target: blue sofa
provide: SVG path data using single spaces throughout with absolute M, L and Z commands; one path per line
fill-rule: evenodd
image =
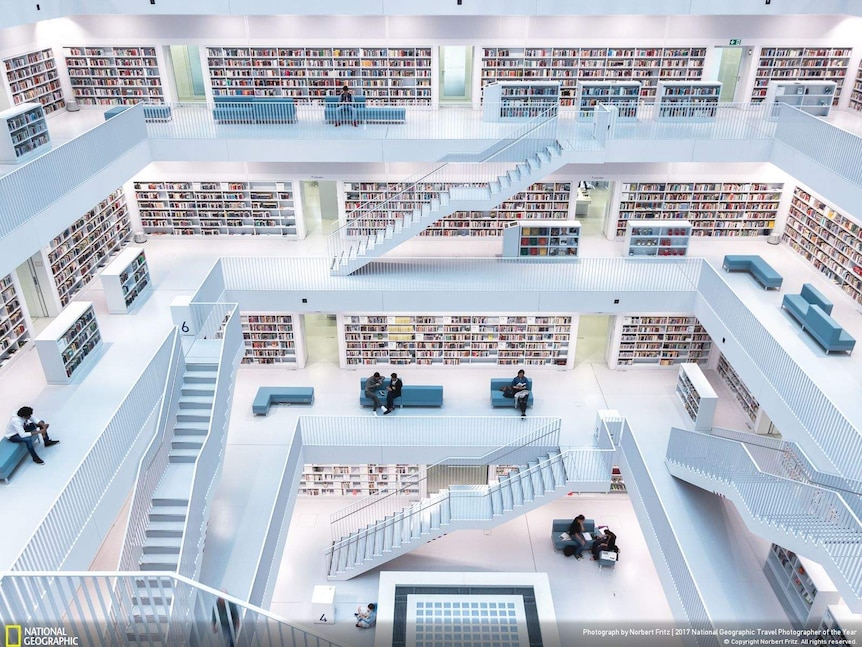
M 245 123 L 249 124 L 286 123 L 296 123 L 297 118 L 296 107 L 292 97 L 219 96 L 215 96 L 214 101 L 213 117 L 215 121 L 223 123 Z
M 4 482 L 8 484 L 9 478 L 21 462 L 29 455 L 25 444 L 21 443 L 14 443 L 3 437 L 0 441 L 0 477 Z
M 723 262 L 723 267 L 727 272 L 738 271 L 743 271 L 747 272 L 761 284 L 764 289 L 769 289 L 771 288 L 780 289 L 783 279 L 774 269 L 759 256 L 755 255 L 725 255 Z
M 810 335 L 827 353 L 837 351 L 852 353 L 856 340 L 848 333 L 828 314 L 818 305 L 811 304 L 808 308 L 802 324 L 802 329 Z
M 782 306 L 789 313 L 800 323 L 804 325 L 805 318 L 808 312 L 809 305 L 817 305 L 827 314 L 831 314 L 834 305 L 812 285 L 806 282 L 802 287 L 800 294 L 788 294 L 783 297 Z
M 383 106 L 377 107 L 367 106 L 365 96 L 353 96 L 352 115 L 348 116 L 345 111 L 340 120 L 345 123 L 350 123 L 354 121 L 358 123 L 404 123 L 406 119 L 406 109 L 402 107 Z M 324 100 L 324 119 L 326 124 L 334 124 L 339 116 L 339 112 L 343 109 L 338 96 L 326 96 Z
M 555 550 L 562 550 L 567 546 L 576 546 L 576 541 L 572 539 L 568 540 L 564 540 L 560 538 L 562 533 L 567 533 L 573 519 L 554 519 L 552 523 L 552 539 Z M 595 531 L 595 523 L 593 519 L 584 519 L 584 531 L 591 533 L 592 538 L 586 541 L 585 547 L 585 551 L 589 551 L 595 541 L 594 537 Z
M 396 406 L 408 406 L 425 407 L 434 406 L 443 407 L 443 387 L 439 385 L 403 385 L 400 398 L 396 398 L 393 402 Z M 365 396 L 365 385 L 368 378 L 360 378 L 360 406 L 373 406 L 373 400 Z M 386 392 L 390 382 L 390 378 L 385 378 L 378 395 L 381 405 L 385 406 Z
M 279 403 L 284 404 L 312 404 L 314 399 L 314 387 L 260 387 L 253 402 L 252 409 L 254 415 L 267 415 L 271 405 Z
M 514 402 L 512 398 L 506 398 L 501 390 L 503 387 L 511 385 L 512 378 L 492 378 L 490 382 L 491 400 L 492 407 L 514 407 Z M 534 399 L 532 390 L 533 386 L 531 378 L 527 378 L 529 393 L 527 405 L 530 409 L 533 405 Z
M 172 120 L 172 112 L 170 106 L 162 105 L 146 105 L 144 108 L 144 117 L 146 122 L 166 122 Z M 106 121 L 119 114 L 131 107 L 127 105 L 118 105 L 108 110 L 103 114 Z

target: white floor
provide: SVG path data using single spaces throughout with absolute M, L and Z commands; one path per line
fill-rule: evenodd
M 132 315 L 108 315 L 98 281 L 77 298 L 93 300 L 106 343 L 103 353 L 79 382 L 67 387 L 46 387 L 35 351 L 27 349 L 0 377 L 0 396 L 10 410 L 27 403 L 48 420 L 63 444 L 45 451 L 46 466 L 24 462 L 9 485 L 0 488 L 5 517 L 17 519 L 0 534 L 1 568 L 9 567 L 112 414 L 115 406 L 171 327 L 168 305 L 179 294 L 192 294 L 218 256 L 318 255 L 325 239 L 316 236 L 302 242 L 243 238 L 200 241 L 153 238 L 145 245 L 156 289 Z M 394 570 L 477 570 L 549 572 L 558 616 L 563 624 L 597 616 L 615 622 L 672 618 L 632 507 L 625 494 L 567 497 L 485 533 L 479 531 L 447 536 L 385 566 Z M 248 592 L 270 501 L 278 487 L 279 469 L 298 415 L 367 414 L 356 405 L 358 372 L 338 369 L 330 324 L 319 317 L 308 317 L 310 363 L 304 371 L 243 367 L 238 377 L 223 474 L 212 511 L 202 577 L 205 583 L 241 596 Z M 663 452 L 669 426 L 685 426 L 684 414 L 673 393 L 676 370 L 609 370 L 604 363 L 606 321 L 596 316 L 579 331 L 578 363 L 571 372 L 552 369 L 530 371 L 541 394 L 532 413 L 563 418 L 563 444 L 587 445 L 597 408 L 616 408 L 629 418 L 640 439 L 654 439 L 654 451 Z M 311 587 L 324 582 L 323 550 L 329 540 L 327 518 L 340 502 L 300 499 L 293 517 L 271 609 L 301 623 L 309 621 Z M 766 544 L 746 531 L 735 512 L 710 494 L 701 491 L 723 532 L 734 538 L 724 550 L 721 581 L 731 588 L 744 587 L 745 610 L 730 604 L 721 617 L 784 618 L 759 569 L 766 555 Z M 550 549 L 550 518 L 572 517 L 579 512 L 616 528 L 624 553 L 617 569 L 601 571 L 591 562 L 568 560 Z M 812 281 L 836 301 L 837 318 L 862 339 L 857 305 L 783 246 L 769 248 L 762 242 L 694 240 L 693 251 L 715 261 L 726 252 L 754 247 L 785 276 L 785 292 L 797 290 L 802 281 Z M 498 369 L 430 369 L 399 370 L 408 382 L 446 383 L 446 407 L 429 415 L 487 415 L 485 379 Z M 377 571 L 337 585 L 337 625 L 313 627 L 343 644 L 372 645 L 373 632 L 357 632 L 349 620 L 356 604 L 376 599 Z M 267 418 L 253 418 L 250 405 L 259 384 L 310 384 L 317 388 L 314 408 L 276 407 Z M 396 249 L 396 255 L 492 255 L 499 252 L 500 241 L 447 241 L 416 239 Z M 750 287 L 748 277 L 732 275 L 727 278 L 746 297 L 751 307 L 791 329 L 775 306 L 780 296 Z M 743 430 L 747 421 L 731 396 L 713 375 L 710 380 L 722 396 L 715 424 Z M 620 255 L 621 244 L 594 235 L 584 237 L 584 252 L 593 255 Z M 119 551 L 106 545 L 94 566 L 108 569 Z M 826 363 L 848 372 L 860 361 L 829 358 Z M 794 331 L 788 334 L 803 352 L 814 353 Z M 595 591 L 596 603 L 583 605 L 583 588 Z

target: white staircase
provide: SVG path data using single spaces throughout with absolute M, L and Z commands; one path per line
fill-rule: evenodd
M 394 206 L 386 202 L 374 205 L 359 217 L 348 220 L 347 224 L 331 234 L 328 242 L 331 259 L 331 274 L 336 275 L 348 275 L 421 232 L 441 219 L 459 211 L 485 211 L 493 209 L 506 200 L 564 166 L 568 162 L 562 146 L 557 140 L 550 143 L 536 144 L 537 150 L 527 156 L 506 173 L 480 186 L 455 186 L 439 191 L 428 202 L 408 213 L 394 213 Z M 391 221 L 384 228 L 376 225 L 382 220 Z
M 849 505 L 845 497 L 859 497 L 857 493 L 836 491 L 810 483 L 804 478 L 790 478 L 762 471 L 745 443 L 713 435 L 672 428 L 665 462 L 672 475 L 687 482 L 725 497 L 735 504 L 748 528 L 755 533 L 821 564 L 828 573 L 849 607 L 856 612 L 862 612 L 862 523 L 854 512 L 855 505 Z
M 566 454 L 557 449 L 501 476 L 496 484 L 480 486 L 451 486 L 419 501 L 407 504 L 400 510 L 347 535 L 327 550 L 328 568 L 328 580 L 344 580 L 354 577 L 450 532 L 460 529 L 491 527 L 521 515 L 573 489 L 581 491 L 609 491 L 611 470 L 607 468 L 607 482 L 574 480 L 569 473 Z

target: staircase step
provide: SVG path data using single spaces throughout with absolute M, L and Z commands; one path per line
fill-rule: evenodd
M 205 436 L 209 430 L 209 420 L 205 421 L 187 421 L 177 424 L 174 428 L 174 436 Z
M 172 591 L 166 588 L 163 592 L 154 589 L 149 591 L 143 590 L 131 596 L 131 600 L 134 605 L 168 606 L 173 602 Z
M 163 624 L 156 622 L 134 622 L 129 625 L 126 630 L 126 637 L 130 644 L 140 643 L 145 644 L 149 647 L 163 644 L 167 630 L 167 623 Z
M 213 399 L 209 397 L 191 396 L 182 396 L 178 402 L 179 410 L 194 409 L 203 409 L 208 410 L 212 408 L 213 403 Z
M 215 384 L 217 375 L 213 371 L 190 370 L 186 370 L 182 380 L 186 384 Z
M 151 522 L 155 521 L 172 522 L 185 522 L 188 510 L 186 506 L 154 506 L 150 511 L 148 517 Z
M 177 421 L 182 423 L 189 422 L 209 422 L 211 416 L 209 410 L 183 410 L 182 412 L 177 414 Z
M 205 437 L 200 437 L 196 438 L 187 436 L 182 440 L 175 439 L 171 441 L 171 445 L 172 449 L 189 449 L 199 451 L 202 447 Z
M 141 556 L 139 565 L 141 570 L 146 571 L 177 571 L 179 560 L 179 555 L 149 554 L 145 554 Z
M 215 393 L 214 384 L 202 383 L 190 383 L 188 384 L 184 383 L 181 389 L 181 396 L 204 397 L 213 398 Z
M 154 507 L 181 507 L 185 509 L 188 507 L 188 498 L 170 497 L 158 497 L 154 496 L 152 499 L 152 503 Z
M 146 537 L 166 537 L 181 538 L 185 527 L 184 519 L 181 521 L 175 521 L 153 520 L 151 518 L 147 526 L 145 533 Z
M 181 538 L 173 537 L 148 537 L 145 541 L 142 547 L 143 554 L 180 554 Z
M 169 462 L 174 463 L 193 463 L 196 461 L 199 454 L 199 450 L 193 449 L 176 449 L 172 448 L 169 457 Z

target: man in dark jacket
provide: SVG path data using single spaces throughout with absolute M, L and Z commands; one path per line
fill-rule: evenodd
M 396 373 L 392 373 L 390 382 L 387 393 L 386 406 L 382 408 L 384 415 L 391 413 L 394 408 L 394 399 L 401 397 L 401 393 L 403 384 L 402 380 L 398 377 Z

